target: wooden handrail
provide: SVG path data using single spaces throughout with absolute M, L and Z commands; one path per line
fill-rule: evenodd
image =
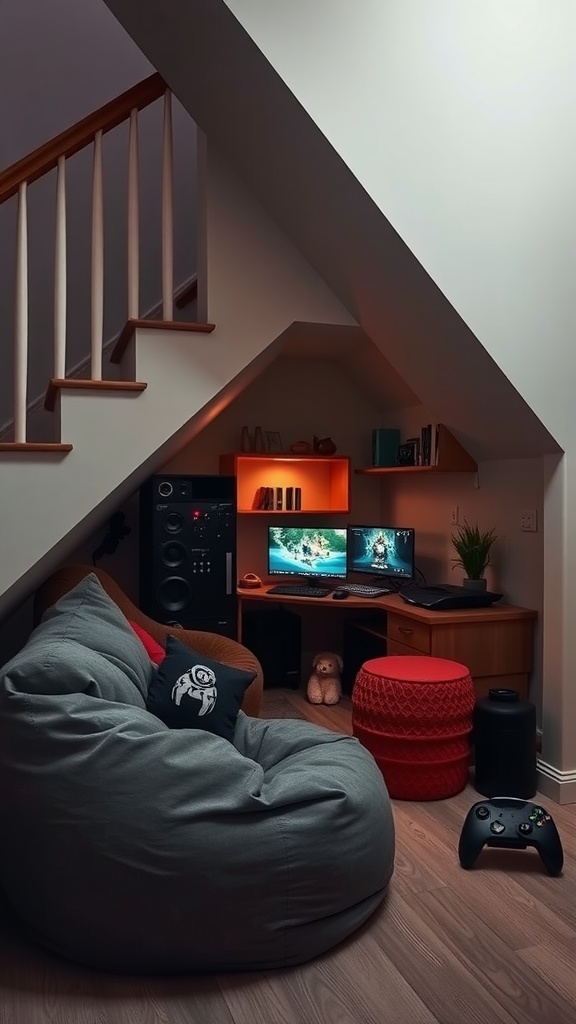
M 155 73 L 131 88 L 0 173 L 0 204 L 16 194 L 22 182 L 32 183 L 57 166 L 59 156 L 70 157 L 91 143 L 97 131 L 107 132 L 122 123 L 134 108 L 141 110 L 163 95 L 167 87 L 159 73 Z

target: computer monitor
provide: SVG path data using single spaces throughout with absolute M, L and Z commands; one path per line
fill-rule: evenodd
M 343 579 L 347 572 L 347 528 L 337 528 L 310 526 L 286 527 L 268 526 L 268 574 L 273 575 Z
M 414 528 L 358 525 L 348 525 L 348 567 L 351 572 L 369 574 L 375 577 L 387 577 L 400 580 L 412 580 L 415 574 L 414 561 L 415 533 Z

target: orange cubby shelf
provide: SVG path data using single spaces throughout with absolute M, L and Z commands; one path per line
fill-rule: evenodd
M 301 491 L 301 509 L 276 511 L 276 514 L 298 514 L 319 512 L 348 513 L 350 509 L 350 461 L 349 457 L 308 456 L 259 454 L 232 454 L 220 455 L 220 474 L 237 476 L 237 505 L 238 513 L 270 514 L 273 510 L 257 510 L 253 508 L 254 499 L 259 487 L 299 487 Z

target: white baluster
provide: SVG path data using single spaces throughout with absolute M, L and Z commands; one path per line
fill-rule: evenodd
M 17 221 L 16 256 L 15 332 L 14 381 L 14 440 L 18 443 L 26 443 L 27 374 L 28 348 L 28 253 L 27 220 L 27 185 L 24 181 L 19 187 Z
M 163 303 L 163 320 L 168 321 L 173 321 L 173 295 L 174 291 L 173 278 L 173 164 L 171 92 L 166 90 L 164 100 L 163 162 L 162 197 L 162 281 Z
M 103 265 L 104 257 L 103 192 L 102 144 L 102 130 L 95 133 L 94 144 L 92 212 L 92 257 L 91 292 L 91 380 L 102 380 L 103 311 L 104 286 Z
M 66 328 L 67 282 L 66 247 L 66 194 L 65 171 L 65 157 L 61 156 L 58 161 L 57 174 L 56 201 L 55 256 L 54 299 L 54 378 L 61 379 L 65 378 Z
M 139 175 L 138 152 L 138 109 L 134 108 L 130 113 L 129 136 L 128 197 L 128 319 L 137 319 L 139 314 Z

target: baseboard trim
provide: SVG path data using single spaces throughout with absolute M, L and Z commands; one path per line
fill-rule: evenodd
M 565 804 L 576 803 L 576 770 L 566 771 L 561 771 L 540 758 L 537 763 L 538 789 L 542 794 L 549 797 L 559 804 Z

